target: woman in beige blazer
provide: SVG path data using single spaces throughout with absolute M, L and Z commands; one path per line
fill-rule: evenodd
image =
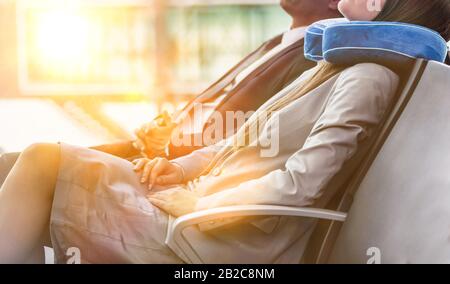
M 269 101 L 254 115 L 240 132 L 223 146 L 212 146 L 170 162 L 165 159 L 128 161 L 87 149 L 63 144 L 55 145 L 40 144 L 29 147 L 21 156 L 0 190 L 0 262 L 23 262 L 40 260 L 43 243 L 53 246 L 57 262 L 66 262 L 68 252 L 78 249 L 83 263 L 175 263 L 187 261 L 181 252 L 172 250 L 164 244 L 169 216 L 175 217 L 199 210 L 231 205 L 254 204 L 321 207 L 328 201 L 351 173 L 374 137 L 374 133 L 392 103 L 399 81 L 398 76 L 388 68 L 373 64 L 360 64 L 348 67 L 335 66 L 322 62 L 315 68 L 307 72 Z M 314 227 L 314 220 L 280 217 L 256 219 L 226 220 L 220 226 L 213 228 L 192 227 L 184 233 L 201 258 L 208 263 L 297 263 Z M 340 10 L 352 20 L 365 20 L 378 19 L 422 24 L 439 32 L 448 40 L 449 6 L 446 0 L 382 1 L 384 8 L 381 13 L 367 10 L 367 1 L 345 0 L 340 3 Z M 264 156 L 260 141 L 268 132 L 279 134 L 278 152 L 274 155 Z M 266 112 L 271 115 L 256 136 L 253 127 Z M 234 144 L 241 139 L 249 142 L 244 145 Z M 420 9 L 422 17 L 415 16 Z M 432 24 L 427 19 L 437 19 Z

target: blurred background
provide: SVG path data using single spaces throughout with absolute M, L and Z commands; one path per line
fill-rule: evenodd
M 287 29 L 290 23 L 289 18 L 278 5 L 279 0 L 65 0 L 0 0 L 0 152 L 19 151 L 34 142 L 64 142 L 79 145 L 90 146 L 132 138 L 134 129 L 154 118 L 160 110 L 175 110 L 201 91 L 264 41 Z

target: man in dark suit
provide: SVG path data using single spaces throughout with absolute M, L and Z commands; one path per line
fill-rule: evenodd
M 137 131 L 137 140 L 93 147 L 94 149 L 125 158 L 130 158 L 142 155 L 149 157 L 165 156 L 172 159 L 188 154 L 195 150 L 209 145 L 192 143 L 186 143 L 182 145 L 176 145 L 170 142 L 174 135 L 178 136 L 180 140 L 193 142 L 195 135 L 201 135 L 208 128 L 217 126 L 211 120 L 211 112 L 215 112 L 225 117 L 226 113 L 254 111 L 298 77 L 305 71 L 313 67 L 316 64 L 305 59 L 303 55 L 303 40 L 307 25 L 319 20 L 340 17 L 337 7 L 339 0 L 280 0 L 280 6 L 293 18 L 290 30 L 269 40 L 242 60 L 212 85 L 194 99 L 180 112 L 174 115 L 163 114 Z M 18 155 L 16 154 L 8 154 L 0 158 L 0 185 L 6 176 Z M 232 134 L 238 129 L 239 125 L 220 124 L 223 139 Z M 198 107 L 202 108 L 202 115 L 195 115 Z

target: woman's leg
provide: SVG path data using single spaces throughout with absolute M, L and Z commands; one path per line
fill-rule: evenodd
M 54 192 L 59 167 L 60 155 L 60 146 L 56 144 L 37 144 L 31 146 L 23 152 L 2 186 L 0 190 L 0 263 L 22 263 L 28 261 L 31 256 L 43 245 L 42 241 L 48 236 L 49 227 L 48 227 Z
M 12 169 L 20 154 L 21 153 L 5 153 L 7 154 L 0 155 L 0 188 L 1 186 Z

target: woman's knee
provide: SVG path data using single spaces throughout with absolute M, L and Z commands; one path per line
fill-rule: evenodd
M 60 144 L 55 144 L 37 143 L 31 145 L 22 152 L 20 159 L 30 161 L 36 164 L 53 164 L 59 162 L 60 152 Z

